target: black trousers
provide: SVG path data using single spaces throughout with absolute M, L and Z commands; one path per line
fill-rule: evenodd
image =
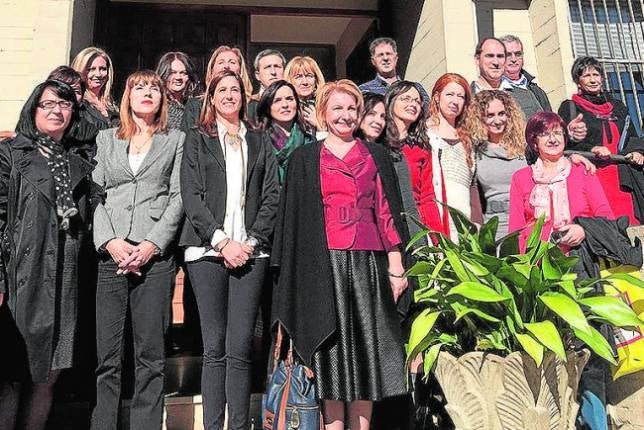
M 164 344 L 164 334 L 169 324 L 170 294 L 175 277 L 175 261 L 171 255 L 154 261 L 145 267 L 141 276 L 116 274 L 118 267 L 111 259 L 103 257 L 99 263 L 96 302 L 96 328 L 97 360 L 96 405 L 92 417 L 91 430 L 116 430 L 118 417 L 121 387 L 122 354 L 124 342 L 124 327 L 128 312 L 131 319 L 134 349 L 135 383 L 129 418 L 130 428 L 138 430 L 159 430 L 162 425 L 165 353 Z
M 204 426 L 206 430 L 221 430 L 224 426 L 224 411 L 228 403 L 228 430 L 247 430 L 249 426 L 249 411 L 251 380 L 251 345 L 258 308 L 262 292 L 263 282 L 268 263 L 267 258 L 251 259 L 244 267 L 234 270 L 225 269 L 222 259 L 206 258 L 186 264 L 195 294 L 199 311 L 204 349 L 201 387 L 203 396 Z

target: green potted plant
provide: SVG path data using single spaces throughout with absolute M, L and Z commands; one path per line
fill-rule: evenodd
M 543 219 L 537 222 L 527 242 L 525 253 L 518 253 L 518 234 L 511 234 L 495 243 L 498 220 L 494 217 L 479 229 L 457 210 L 449 209 L 458 233 L 458 244 L 435 232 L 423 231 L 410 241 L 409 250 L 421 236 L 428 233 L 437 238 L 438 246 L 424 245 L 412 250 L 417 260 L 407 274 L 419 278 L 414 297 L 419 312 L 413 322 L 407 349 L 408 362 L 422 353 L 425 379 L 432 371 L 444 392 L 447 411 L 457 429 L 513 430 L 520 429 L 573 429 L 579 406 L 576 400 L 579 378 L 589 356 L 588 349 L 575 350 L 574 345 L 580 341 L 596 354 L 614 364 L 613 349 L 593 324 L 606 323 L 616 327 L 643 326 L 644 322 L 619 298 L 596 294 L 594 285 L 611 279 L 579 281 L 571 271 L 577 258 L 564 255 L 556 244 L 540 240 Z M 640 280 L 626 275 L 616 276 L 639 286 L 644 287 Z

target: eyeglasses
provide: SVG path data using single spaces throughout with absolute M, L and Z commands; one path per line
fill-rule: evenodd
M 410 104 L 412 103 L 421 105 L 420 104 L 422 103 L 420 99 L 418 98 L 414 98 L 410 96 L 402 96 L 397 99 L 406 104 Z
M 537 136 L 539 138 L 560 137 L 564 137 L 564 133 L 563 130 L 552 130 L 554 131 L 538 133 Z
M 48 111 L 52 111 L 57 106 L 62 110 L 70 110 L 74 104 L 72 102 L 65 100 L 56 101 L 52 100 L 46 100 L 38 103 L 37 106 L 44 110 Z

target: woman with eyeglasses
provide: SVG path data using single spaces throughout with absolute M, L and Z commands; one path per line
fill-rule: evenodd
M 52 401 L 54 385 L 62 371 L 74 365 L 80 247 L 87 235 L 96 194 L 90 175 L 94 167 L 86 157 L 87 152 L 75 141 L 69 139 L 69 132 L 78 118 L 78 103 L 73 88 L 59 81 L 48 80 L 36 86 L 22 110 L 16 129 L 17 136 L 0 144 L 0 272 L 5 278 L 0 293 L 0 329 L 5 353 L 0 355 L 0 402 L 0 428 L 40 430 L 45 427 Z
M 597 164 L 597 175 L 606 195 L 610 195 L 610 206 L 616 216 L 627 216 L 631 225 L 640 225 L 644 220 L 644 176 L 641 169 L 644 164 L 644 142 L 637 135 L 633 122 L 639 120 L 629 116 L 629 110 L 621 101 L 611 96 L 604 88 L 604 68 L 598 60 L 592 57 L 579 57 L 573 64 L 571 72 L 573 80 L 577 85 L 578 89 L 571 99 L 563 102 L 558 112 L 566 123 L 569 136 L 566 149 L 592 152 L 595 156 L 594 160 Z M 623 155 L 631 163 L 619 165 L 609 159 L 613 155 Z
M 533 225 L 540 216 L 545 216 L 545 221 L 541 236 L 546 241 L 553 233 L 557 233 L 559 246 L 565 251 L 578 246 L 585 238 L 584 228 L 574 222 L 576 217 L 605 217 L 613 220 L 614 215 L 598 178 L 593 175 L 587 175 L 583 166 L 574 164 L 563 154 L 566 143 L 565 122 L 557 114 L 549 112 L 538 112 L 528 122 L 525 133 L 528 150 L 536 161 L 514 173 L 510 187 L 509 218 L 509 232 L 520 231 L 519 241 L 520 249 L 524 250 Z

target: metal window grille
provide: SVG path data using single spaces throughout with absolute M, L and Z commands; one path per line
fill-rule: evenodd
M 592 56 L 598 59 L 604 67 L 606 89 L 615 97 L 622 100 L 628 107 L 631 118 L 639 134 L 641 134 L 644 108 L 644 0 L 569 0 L 570 14 L 570 24 L 575 57 L 584 56 Z

